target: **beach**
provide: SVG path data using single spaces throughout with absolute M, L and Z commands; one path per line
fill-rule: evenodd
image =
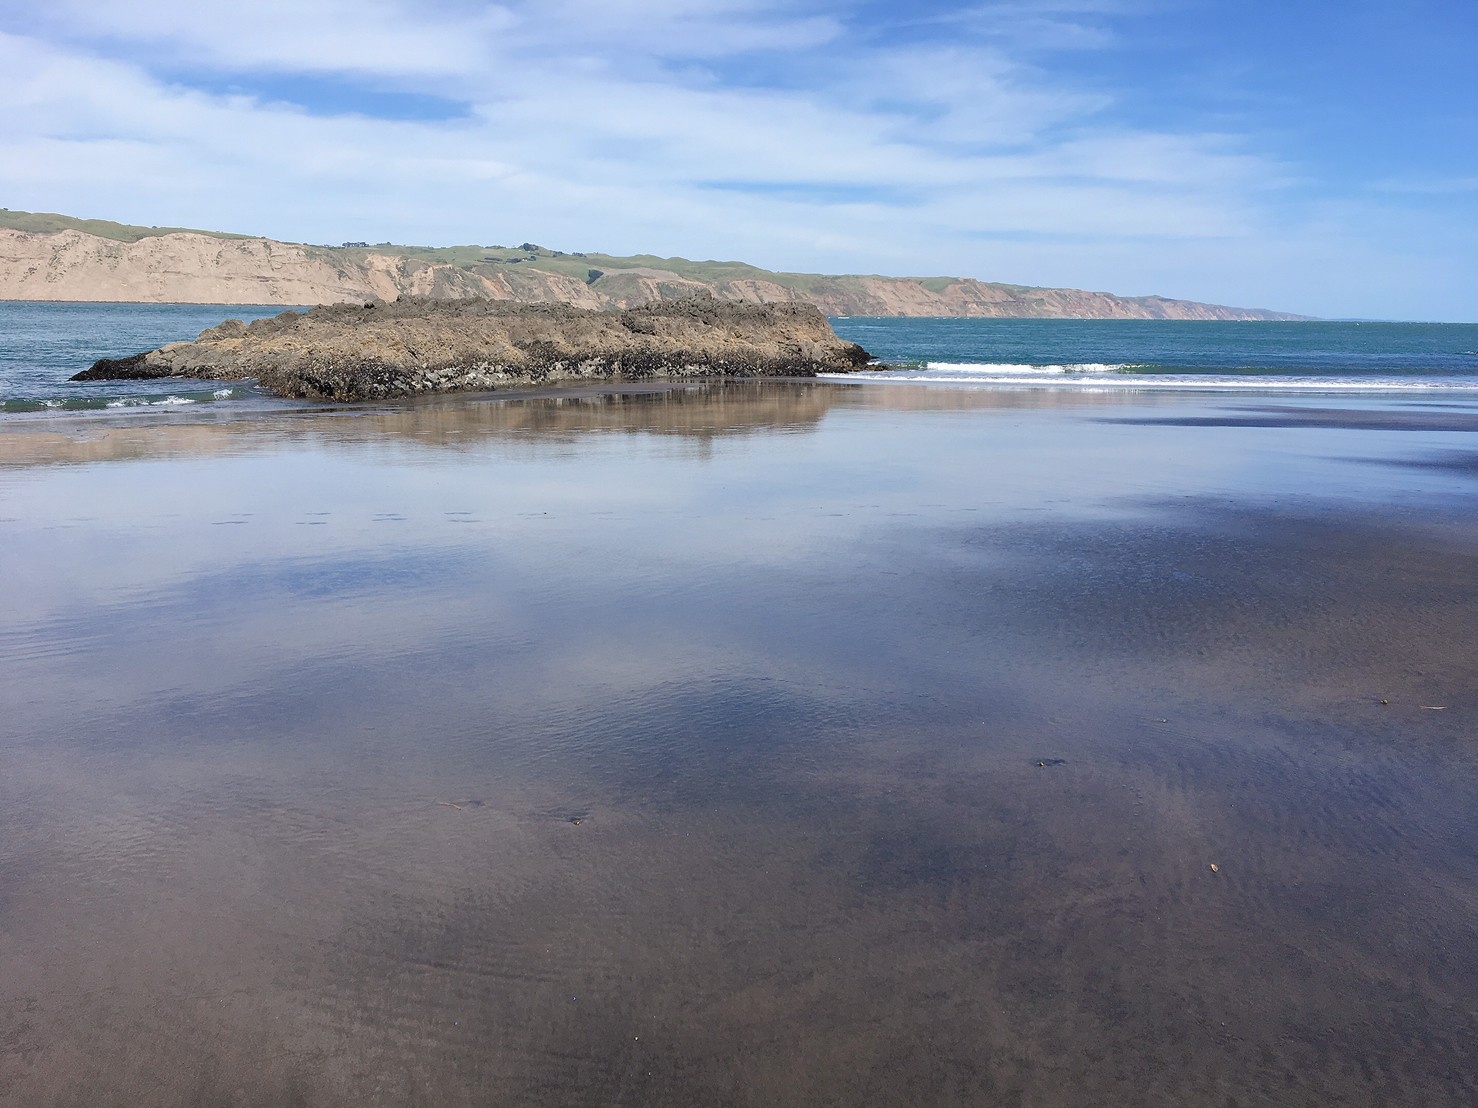
M 353 408 L 135 411 L 11 421 L 0 436 L 0 719 L 0 1103 L 23 1105 L 551 1104 L 1462 1105 L 1477 1100 L 1478 679 L 1478 402 L 1472 395 L 1020 390 L 785 380 L 566 389 Z

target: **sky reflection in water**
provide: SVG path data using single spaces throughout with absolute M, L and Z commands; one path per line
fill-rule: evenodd
M 36 424 L 0 437 L 5 760 L 0 796 L 0 930 L 14 975 L 0 987 L 0 1033 L 19 1045 L 0 1072 L 31 1103 L 70 1103 L 155 1089 L 162 1104 L 246 1088 L 255 1102 L 633 1103 L 1019 1099 L 1034 1104 L 1252 1101 L 1292 1088 L 1314 1097 L 1472 1090 L 1462 1057 L 1478 1026 L 1461 890 L 1474 888 L 1472 682 L 1474 483 L 1463 466 L 1390 465 L 1470 453 L 1474 411 L 1459 404 L 1440 428 L 1384 401 L 1247 403 L 1233 398 L 1006 394 L 771 384 L 224 419 Z

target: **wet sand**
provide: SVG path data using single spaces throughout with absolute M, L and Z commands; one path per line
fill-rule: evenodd
M 726 1104 L 1465 1105 L 1478 1102 L 1478 485 L 1473 464 L 1478 407 L 1455 401 L 974 391 L 783 382 L 429 403 L 380 409 L 51 421 L 0 425 L 0 1034 L 0 1103 L 20 1105 Z

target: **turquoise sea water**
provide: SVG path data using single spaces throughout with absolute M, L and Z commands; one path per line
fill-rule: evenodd
M 1222 322 L 842 318 L 833 321 L 838 334 L 864 346 L 888 367 L 852 377 L 918 385 L 943 384 L 1004 388 L 1109 389 L 1193 389 L 1361 391 L 1478 390 L 1478 324 Z M 165 408 L 203 404 L 260 405 L 271 401 L 251 386 L 200 382 L 70 382 L 68 378 L 100 357 L 119 357 L 188 338 L 231 317 L 248 320 L 277 313 L 279 307 L 20 303 L 0 303 L 0 413 L 15 414 L 135 407 Z
M 905 319 L 835 319 L 836 331 L 898 369 L 863 376 L 899 381 L 1010 387 L 1107 388 L 1389 390 L 1478 389 L 1478 325 L 1409 323 Z

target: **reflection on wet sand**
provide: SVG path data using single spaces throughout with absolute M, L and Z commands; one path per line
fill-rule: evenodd
M 1478 520 L 1470 474 L 1398 464 L 1452 446 L 1446 432 L 1103 424 L 1096 399 L 1058 407 L 942 391 L 918 412 L 907 391 L 803 384 L 488 403 L 110 428 L 121 452 L 87 459 L 63 434 L 0 473 L 0 572 L 12 590 L 0 624 L 0 1044 L 0 1101 L 21 1105 L 946 1104 L 1084 1105 L 1466 1104 L 1478 1097 L 1478 998 L 1475 692 Z
M 346 409 L 322 406 L 267 413 L 177 412 L 164 421 L 158 415 L 92 415 L 84 419 L 15 420 L 0 435 L 0 467 L 57 464 L 84 464 L 116 460 L 277 450 L 284 439 L 322 440 L 326 443 L 409 443 L 467 449 L 483 439 L 525 435 L 545 441 L 602 431 L 677 436 L 697 442 L 738 435 L 813 430 L 833 410 L 915 412 L 1098 409 L 1163 402 L 1163 398 L 1034 389 L 1015 391 L 929 389 L 807 381 L 722 381 L 685 384 L 581 386 L 433 399 L 384 407 Z

